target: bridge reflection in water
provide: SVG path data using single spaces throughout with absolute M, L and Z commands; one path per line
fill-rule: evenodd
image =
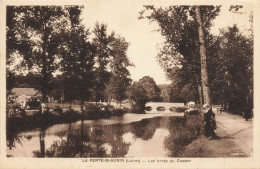
M 164 113 L 177 113 L 176 110 L 176 108 L 180 107 L 184 107 L 185 106 L 184 103 L 177 103 L 161 102 L 149 102 L 146 104 L 145 111 L 147 114 Z M 177 114 L 181 115 L 180 113 Z

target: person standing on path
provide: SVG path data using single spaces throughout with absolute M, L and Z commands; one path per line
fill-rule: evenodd
M 247 121 L 252 118 L 252 107 L 248 105 L 247 104 L 244 108 L 243 116 L 245 119 Z
M 203 105 L 204 117 L 204 134 L 205 136 L 210 138 L 211 139 L 215 138 L 217 137 L 215 133 L 216 125 L 215 115 L 212 110 L 213 109 L 210 109 L 209 105 L 205 104 Z
M 42 114 L 44 114 L 45 110 L 45 103 L 43 101 L 41 105 L 42 110 Z

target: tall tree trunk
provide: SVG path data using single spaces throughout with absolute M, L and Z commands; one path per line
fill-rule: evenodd
M 80 139 L 79 148 L 80 146 L 79 150 L 80 152 L 79 153 L 79 157 L 83 157 L 83 148 L 84 142 L 83 144 L 84 140 L 84 122 L 82 118 L 81 122 L 80 131 L 81 138 Z
M 199 101 L 200 114 L 201 112 L 202 114 L 202 106 L 203 102 L 202 91 L 200 83 L 199 82 L 198 87 Z
M 80 95 L 81 102 L 80 107 L 81 112 L 83 115 L 84 107 L 84 92 L 85 92 L 83 87 L 80 87 L 80 92 L 81 90 Z
M 39 139 L 40 141 L 40 157 L 45 157 L 45 129 L 44 129 L 40 131 Z
M 201 69 L 201 76 L 202 88 L 204 104 L 208 104 L 211 108 L 211 103 L 210 92 L 208 80 L 207 62 L 206 49 L 205 41 L 205 37 L 204 33 L 202 20 L 201 16 L 200 7 L 198 6 L 196 6 L 195 11 L 196 15 L 196 19 L 199 25 L 198 29 L 199 37 L 200 47 L 200 51 Z
M 41 57 L 42 61 L 41 79 L 41 85 L 40 83 L 41 87 L 42 97 L 42 102 L 46 103 L 47 87 L 47 65 L 48 67 L 46 50 L 46 45 L 48 38 L 46 32 L 46 23 L 43 23 L 42 32 L 43 32 L 43 36 L 42 41 L 43 39 L 42 47 L 42 51 L 43 49 Z

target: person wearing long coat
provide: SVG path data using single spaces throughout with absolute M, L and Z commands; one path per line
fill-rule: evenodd
M 215 115 L 210 107 L 206 104 L 204 106 L 203 104 L 204 118 L 204 134 L 207 138 L 208 137 L 212 138 L 216 136 L 215 132 L 216 128 L 216 124 Z

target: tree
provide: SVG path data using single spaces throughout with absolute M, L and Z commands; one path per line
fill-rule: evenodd
M 7 95 L 11 93 L 11 89 L 14 87 L 15 83 L 16 75 L 8 69 L 7 68 L 6 77 L 6 81 L 7 91 Z
M 159 88 L 156 84 L 153 78 L 149 77 L 150 76 L 146 76 L 142 78 L 137 82 L 141 84 L 146 91 L 148 99 L 150 100 L 148 101 L 154 101 L 156 102 L 161 101 L 160 92 L 161 92 Z
M 93 80 L 93 72 L 95 49 L 94 45 L 87 41 L 87 36 L 88 38 L 89 33 L 81 23 L 80 15 L 81 13 L 82 7 L 76 6 L 71 7 L 67 7 L 66 9 L 68 12 L 68 16 L 70 23 L 70 29 L 63 33 L 62 39 L 61 52 L 61 67 L 62 77 L 64 84 L 65 97 L 70 101 L 77 99 L 81 100 L 81 109 L 83 112 L 83 107 L 84 101 L 89 94 L 89 90 L 92 86 Z
M 157 9 L 152 6 L 146 6 L 146 10 L 150 10 L 152 14 L 147 18 L 158 23 L 161 29 L 161 34 L 165 37 L 166 41 L 164 42 L 163 46 L 157 56 L 159 63 L 164 69 L 169 79 L 173 81 L 178 81 L 179 85 L 183 86 L 186 84 L 193 84 L 193 86 L 199 85 L 200 77 L 199 56 L 198 35 L 197 30 L 196 23 L 189 12 L 190 7 L 186 6 L 173 6 L 166 8 L 159 8 Z M 195 92 L 197 89 L 195 87 Z
M 13 85 L 9 86 L 8 87 L 8 88 L 11 87 L 10 89 L 14 87 L 18 87 L 23 88 L 23 87 L 30 88 L 34 88 L 38 90 L 40 90 L 40 79 L 41 79 L 39 75 L 34 73 L 29 72 L 28 74 L 24 75 L 20 74 L 22 75 L 17 75 L 13 72 L 10 71 L 10 72 L 13 76 L 14 78 Z
M 40 82 L 40 89 L 42 93 L 42 100 L 46 102 L 46 96 L 50 89 L 50 82 L 52 78 L 52 74 L 56 69 L 55 58 L 58 52 L 58 47 L 60 43 L 60 33 L 62 29 L 66 28 L 66 20 L 64 12 L 64 8 L 55 6 L 21 6 L 17 7 L 11 6 L 7 6 L 7 63 L 12 64 L 15 59 L 20 55 L 23 59 L 19 67 L 25 68 L 28 71 L 34 71 L 38 73 L 41 77 Z
M 167 84 L 162 84 L 158 85 L 158 86 L 161 91 L 160 94 L 161 92 L 160 97 L 161 97 L 163 102 L 170 102 L 170 94 L 169 85 Z
M 253 106 L 253 50 L 253 41 L 252 36 L 247 37 L 244 35 L 242 35 L 236 25 L 232 27 L 228 27 L 227 29 L 222 30 L 218 42 L 220 46 L 220 53 L 219 57 L 215 61 L 216 65 L 214 68 L 214 78 L 211 79 L 213 92 L 218 94 L 218 99 L 222 105 L 230 111 L 234 112 L 239 113 L 243 111 L 247 108 L 252 110 Z
M 145 108 L 145 104 L 147 103 L 149 99 L 148 98 L 147 93 L 143 86 L 143 85 L 138 82 L 134 82 L 134 83 L 130 85 L 127 91 L 129 99 L 130 99 L 135 102 L 136 110 L 137 111 L 141 113 L 143 113 Z
M 177 79 L 171 83 L 167 88 L 167 92 L 169 96 L 169 101 L 172 102 L 181 102 L 186 103 L 190 101 L 194 101 L 199 97 L 195 94 L 197 94 L 192 88 L 194 87 L 189 84 L 184 85 L 178 82 Z
M 52 97 L 55 100 L 59 100 L 57 101 L 61 102 L 64 92 L 64 82 L 63 77 L 62 75 L 58 75 L 54 77 L 52 81 L 52 89 L 49 94 L 51 98 Z
M 130 74 L 127 68 L 127 67 L 132 65 L 127 57 L 126 52 L 128 48 L 129 44 L 130 43 L 127 43 L 123 37 L 119 36 L 115 38 L 111 46 L 112 46 L 112 58 L 109 63 L 111 70 L 111 74 L 112 74 L 109 82 L 106 88 L 107 93 L 113 98 L 121 103 L 126 97 L 126 93 L 127 88 L 130 84 L 131 83 Z
M 216 17 L 219 11 L 219 7 L 209 6 L 170 6 L 166 8 L 156 8 L 153 6 L 145 6 L 145 10 L 139 13 L 143 16 L 145 11 L 151 11 L 146 18 L 159 24 L 161 33 L 166 39 L 165 44 L 164 42 L 163 47 L 158 55 L 158 59 L 160 64 L 165 70 L 170 79 L 174 80 L 177 76 L 181 81 L 178 83 L 183 83 L 185 85 L 191 84 L 194 88 L 192 90 L 196 91 L 195 86 L 201 86 L 201 79 L 203 88 L 204 102 L 210 104 L 209 90 L 207 86 L 207 73 L 205 70 L 207 67 L 205 57 L 206 48 L 205 43 L 208 47 L 212 43 L 212 39 L 209 35 L 209 29 L 212 24 L 212 20 Z M 202 68 L 200 67 L 200 63 L 202 64 Z M 199 89 L 197 93 L 201 92 Z
M 195 9 L 196 16 L 196 20 L 199 25 L 198 26 L 199 39 L 200 45 L 200 51 L 201 69 L 201 78 L 203 95 L 204 103 L 209 105 L 211 108 L 211 101 L 209 85 L 208 78 L 207 61 L 207 57 L 206 53 L 207 53 L 206 49 L 205 38 L 205 34 L 204 32 L 205 26 L 210 19 L 214 17 L 211 15 L 216 15 L 216 14 L 219 10 L 220 6 L 216 7 L 216 9 L 212 11 L 211 10 L 208 17 L 206 17 L 203 21 L 201 14 L 202 16 L 201 10 L 199 6 L 196 6 Z
M 111 56 L 111 46 L 114 39 L 114 35 L 113 31 L 110 35 L 108 35 L 107 30 L 107 25 L 103 24 L 96 23 L 95 27 L 93 32 L 95 36 L 93 39 L 93 44 L 96 48 L 96 50 L 95 63 L 96 63 L 94 71 L 95 75 L 95 85 L 94 83 L 95 98 L 96 102 L 104 99 L 104 93 L 106 85 L 109 81 L 110 77 L 110 73 L 108 72 L 107 67 L 109 60 Z

